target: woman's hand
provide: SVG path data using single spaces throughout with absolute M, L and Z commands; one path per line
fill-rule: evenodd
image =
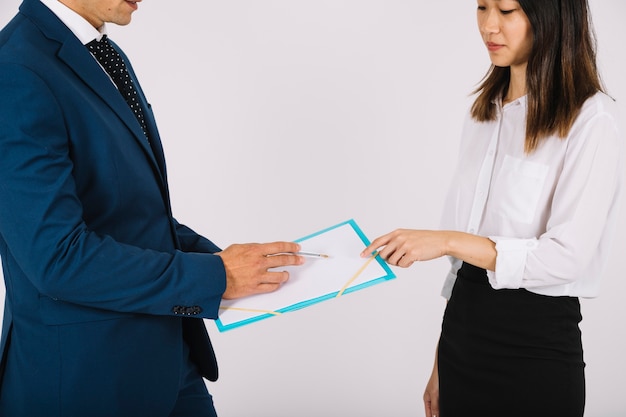
M 497 253 L 495 247 L 495 243 L 486 237 L 455 231 L 443 231 L 399 229 L 392 232 L 376 238 L 369 246 L 362 251 L 361 256 L 366 257 L 373 255 L 376 251 L 388 264 L 406 268 L 418 261 L 425 261 L 445 256 L 451 256 L 478 267 L 494 271 Z
M 435 417 L 439 416 L 440 411 L 439 404 L 439 382 L 438 369 L 437 356 L 435 362 L 431 376 L 427 384 L 423 397 L 425 412 L 426 417 Z
M 401 267 L 408 267 L 417 261 L 424 261 L 438 258 L 447 254 L 447 243 L 450 232 L 442 231 L 419 230 L 403 229 L 397 229 L 397 230 L 377 238 L 361 253 L 362 257 L 370 256 L 374 251 L 378 250 L 378 254 L 389 264 Z

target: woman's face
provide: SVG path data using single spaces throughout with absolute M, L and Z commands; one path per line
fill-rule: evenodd
M 484 42 L 487 47 L 492 63 L 499 67 L 508 67 L 525 66 L 528 61 L 532 47 L 533 37 L 530 22 L 517 0 L 478 0 L 477 17 L 478 27 Z

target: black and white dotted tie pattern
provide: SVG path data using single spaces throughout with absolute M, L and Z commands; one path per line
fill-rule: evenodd
M 147 139 L 148 134 L 142 107 L 139 102 L 137 91 L 130 76 L 125 63 L 121 56 L 113 47 L 105 34 L 100 41 L 94 40 L 87 44 L 88 48 L 109 75 L 115 84 L 139 122 Z

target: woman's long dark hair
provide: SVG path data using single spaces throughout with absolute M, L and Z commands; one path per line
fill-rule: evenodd
M 526 84 L 528 109 L 526 127 L 525 151 L 530 154 L 537 148 L 541 140 L 555 134 L 562 138 L 567 136 L 584 102 L 597 92 L 603 90 L 596 63 L 596 43 L 587 0 L 518 0 L 521 8 L 529 19 L 533 37 L 533 44 L 526 71 Z M 504 97 L 509 86 L 510 76 L 510 68 L 492 66 L 475 93 L 479 93 L 471 109 L 472 117 L 479 121 L 495 120 L 497 108 L 493 103 L 496 99 Z

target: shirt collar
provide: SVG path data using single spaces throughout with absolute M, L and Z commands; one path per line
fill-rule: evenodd
M 99 41 L 103 35 L 107 33 L 106 24 L 98 29 L 94 28 L 89 22 L 77 13 L 62 3 L 58 0 L 39 0 L 47 7 L 66 25 L 81 42 L 85 45 L 95 39 Z
M 499 108 L 503 108 L 510 107 L 516 105 L 520 105 L 525 106 L 527 101 L 527 95 L 524 95 L 508 103 L 504 104 L 503 105 L 503 101 L 502 97 L 498 97 L 498 98 L 492 100 L 492 104 L 496 105 Z

